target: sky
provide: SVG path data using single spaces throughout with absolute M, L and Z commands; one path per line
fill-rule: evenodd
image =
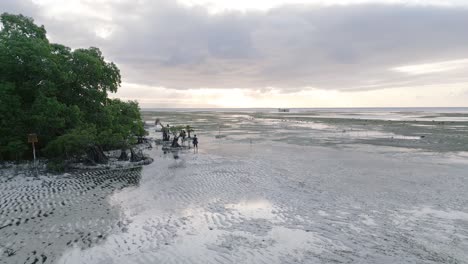
M 115 62 L 121 70 L 123 82 L 115 97 L 138 101 L 143 108 L 250 107 L 451 107 L 468 106 L 468 0 L 234 0 L 0 0 L 0 12 L 20 13 L 34 18 L 36 23 L 44 25 L 50 40 L 74 48 L 99 47 L 107 60 Z

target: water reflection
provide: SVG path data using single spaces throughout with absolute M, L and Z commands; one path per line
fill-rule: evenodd
M 242 201 L 238 203 L 234 204 L 226 204 L 224 208 L 235 210 L 240 214 L 246 217 L 253 218 L 257 218 L 272 219 L 276 216 L 272 213 L 274 212 L 274 207 L 269 201 L 265 200 L 250 200 Z

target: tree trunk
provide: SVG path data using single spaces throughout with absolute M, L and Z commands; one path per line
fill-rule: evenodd
M 132 149 L 130 149 L 131 154 L 130 161 L 133 162 L 138 162 L 144 160 L 145 158 L 141 151 L 137 152 L 139 153 L 136 152 Z
M 89 148 L 87 152 L 87 159 L 92 163 L 107 163 L 108 159 L 105 155 L 102 149 L 98 146 L 93 146 Z
M 120 157 L 117 159 L 120 161 L 127 161 L 129 158 L 127 153 L 125 149 L 122 149 L 121 152 Z

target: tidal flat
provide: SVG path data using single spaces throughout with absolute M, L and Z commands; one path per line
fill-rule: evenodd
M 90 170 L 59 175 L 30 175 L 26 173 L 16 173 L 10 168 L 0 169 L 0 263 L 341 263 L 468 263 L 468 252 L 468 113 L 436 111 L 293 111 L 286 113 L 271 111 L 142 111 L 151 139 L 161 139 L 161 134 L 153 124 L 156 119 L 172 125 L 190 124 L 199 138 L 200 149 L 197 153 L 192 149 L 164 153 L 160 145 L 144 151 L 155 160 L 150 165 L 129 169 Z

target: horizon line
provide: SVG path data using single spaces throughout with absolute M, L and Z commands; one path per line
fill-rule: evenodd
M 441 108 L 468 108 L 468 106 L 427 106 L 405 107 L 401 106 L 385 107 L 379 106 L 377 107 L 139 107 L 142 109 L 376 109 L 380 108 L 384 109 L 395 108 L 393 109 L 404 108 L 408 109 Z

